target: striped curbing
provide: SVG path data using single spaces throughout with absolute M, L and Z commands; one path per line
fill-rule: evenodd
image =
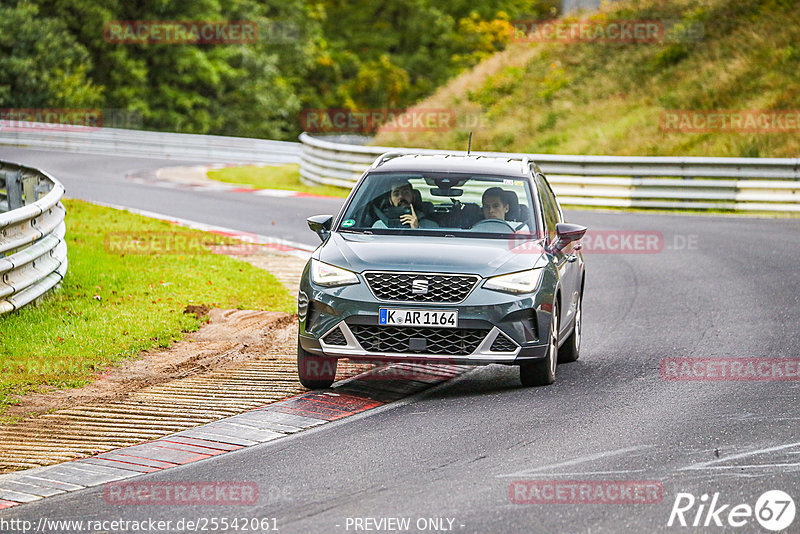
M 234 184 L 230 184 L 209 179 L 206 174 L 208 170 L 226 167 L 231 165 L 202 165 L 200 166 L 192 166 L 166 167 L 155 171 L 151 170 L 138 171 L 126 174 L 126 179 L 132 182 L 169 189 L 215 192 L 240 193 L 279 198 L 296 197 L 329 198 L 342 199 L 338 197 L 289 190 L 273 189 L 264 189 Z
M 362 413 L 414 394 L 463 373 L 469 366 L 393 363 L 374 368 L 354 377 L 338 382 L 329 390 L 305 393 L 230 417 L 198 426 L 151 441 L 110 451 L 87 458 L 0 476 L 0 510 L 91 487 L 127 479 L 208 459 L 268 442 L 314 427 Z

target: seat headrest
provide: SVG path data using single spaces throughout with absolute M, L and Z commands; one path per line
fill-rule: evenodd
M 519 220 L 520 206 L 517 195 L 514 191 L 504 190 L 503 189 L 504 199 L 509 206 L 509 210 L 506 216 L 506 220 L 517 221 Z

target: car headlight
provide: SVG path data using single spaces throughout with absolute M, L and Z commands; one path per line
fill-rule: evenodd
M 327 264 L 312 258 L 311 265 L 311 281 L 316 284 L 327 287 L 332 287 L 359 283 L 357 275 L 351 271 Z
M 516 294 L 531 293 L 538 287 L 544 271 L 542 268 L 538 268 L 497 276 L 487 279 L 483 286 L 484 288 L 499 291 Z

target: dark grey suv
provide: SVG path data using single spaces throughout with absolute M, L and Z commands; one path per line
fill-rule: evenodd
M 301 383 L 310 388 L 328 388 L 334 380 L 337 358 L 465 364 L 518 364 L 523 385 L 546 385 L 554 382 L 557 362 L 574 361 L 580 352 L 582 303 L 585 275 L 580 242 L 587 228 L 565 222 L 555 195 L 537 165 L 527 159 L 507 159 L 478 156 L 388 154 L 380 156 L 360 179 L 337 216 L 323 215 L 308 218 L 308 224 L 323 240 L 304 269 L 298 297 L 299 322 L 298 365 Z

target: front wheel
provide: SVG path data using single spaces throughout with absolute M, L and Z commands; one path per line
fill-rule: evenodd
M 567 363 L 577 361 L 579 357 L 581 344 L 582 312 L 582 295 L 578 300 L 574 321 L 574 328 L 572 333 L 565 341 L 558 353 L 558 359 L 559 363 Z
M 520 365 L 520 379 L 523 386 L 543 386 L 552 384 L 555 380 L 555 376 L 558 359 L 558 351 L 559 313 L 557 302 L 554 302 L 550 331 L 549 343 L 546 358 L 524 363 Z
M 311 389 L 323 389 L 328 388 L 334 383 L 337 367 L 337 358 L 315 356 L 303 349 L 298 340 L 297 354 L 299 382 L 305 387 Z

